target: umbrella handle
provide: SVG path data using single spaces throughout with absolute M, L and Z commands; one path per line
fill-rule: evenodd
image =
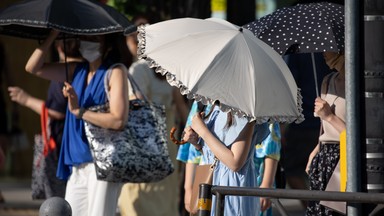
M 316 95 L 318 98 L 319 94 L 318 86 L 317 77 L 316 63 L 315 60 L 314 53 L 312 51 L 311 56 L 312 64 L 314 76 L 315 85 Z
M 172 127 L 170 131 L 170 138 L 173 143 L 177 145 L 182 145 L 186 143 L 187 143 L 187 141 L 181 140 L 180 141 L 175 138 L 174 135 L 174 134 L 176 131 L 177 130 L 176 127 Z

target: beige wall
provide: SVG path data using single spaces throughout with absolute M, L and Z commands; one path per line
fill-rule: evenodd
M 0 36 L 0 41 L 4 44 L 8 66 L 8 72 L 14 84 L 21 87 L 34 96 L 45 99 L 47 89 L 49 82 L 45 80 L 26 73 L 24 68 L 25 64 L 33 50 L 38 46 L 38 40 L 25 39 L 1 35 Z M 28 138 L 30 146 L 27 150 L 19 151 L 10 154 L 11 164 L 7 164 L 11 167 L 10 173 L 12 176 L 21 178 L 22 177 L 28 178 L 31 176 L 33 135 L 40 132 L 40 121 L 39 116 L 30 109 L 21 106 L 18 108 L 19 114 L 19 122 L 16 123 L 26 134 Z M 0 0 L 0 8 L 2 8 L 16 1 L 6 0 Z M 5 97 L 7 100 L 7 108 L 10 114 L 12 111 L 8 94 L 5 91 Z

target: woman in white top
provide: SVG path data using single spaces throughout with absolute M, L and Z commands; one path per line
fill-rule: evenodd
M 316 98 L 315 101 L 314 111 L 321 120 L 323 133 L 319 137 L 319 143 L 315 148 L 310 155 L 306 170 L 309 175 L 310 190 L 319 190 L 324 191 L 331 176 L 339 160 L 340 152 L 339 138 L 342 131 L 346 129 L 345 118 L 345 74 L 344 53 L 325 52 L 324 57 L 328 66 L 337 71 L 326 76 L 323 81 L 321 97 Z M 307 208 L 306 215 L 340 215 L 340 214 L 327 207 L 321 205 L 319 201 L 310 201 Z

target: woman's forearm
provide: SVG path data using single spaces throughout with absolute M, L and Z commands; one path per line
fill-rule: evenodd
M 252 123 L 248 123 L 243 129 L 235 141 L 231 146 L 231 149 L 226 146 L 219 140 L 206 128 L 200 135 L 205 142 L 217 158 L 233 171 L 236 172 L 242 168 L 247 158 L 250 149 L 252 136 L 254 127 Z
M 25 106 L 29 108 L 35 112 L 40 115 L 42 110 L 42 107 L 44 103 L 44 101 L 40 99 L 30 96 L 26 101 Z
M 278 161 L 274 159 L 267 157 L 265 157 L 264 162 L 264 171 L 262 185 L 265 188 L 272 188 L 274 183 L 276 173 L 277 169 Z
M 339 118 L 339 117 L 335 115 L 331 115 L 330 117 L 325 120 L 329 123 L 340 133 L 347 128 L 346 127 L 346 126 L 344 121 Z
M 117 67 L 112 70 L 112 74 L 110 78 L 109 86 L 110 100 L 109 99 L 110 113 L 101 113 L 90 111 L 85 111 L 79 106 L 77 96 L 76 98 L 69 96 L 68 105 L 70 111 L 79 118 L 81 118 L 93 124 L 97 125 L 101 127 L 106 128 L 117 130 L 123 129 L 128 119 L 129 108 L 128 93 L 128 88 L 126 80 L 127 80 L 127 76 L 123 70 Z M 70 90 L 73 94 L 74 91 L 73 88 L 70 84 L 66 83 L 66 88 Z
M 41 45 L 41 46 L 34 51 L 28 61 L 25 67 L 25 70 L 30 73 L 39 75 L 39 71 L 42 67 L 45 61 L 47 55 L 52 44 L 60 32 L 56 31 L 51 31 L 51 32 L 47 38 Z
M 234 165 L 238 163 L 236 160 L 235 156 L 232 151 L 228 148 L 218 139 L 207 129 L 207 133 L 204 133 L 200 135 L 204 142 L 208 145 L 210 149 L 217 158 L 232 170 L 236 170 L 236 166 Z
M 192 163 L 186 163 L 185 174 L 184 188 L 185 192 L 184 197 L 184 201 L 185 209 L 189 212 L 191 211 L 190 207 L 191 195 L 192 197 L 193 183 L 195 170 L 196 164 Z

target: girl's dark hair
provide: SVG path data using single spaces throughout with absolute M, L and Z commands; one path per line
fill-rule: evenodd
M 223 129 L 227 129 L 232 126 L 235 122 L 233 121 L 235 121 L 231 112 L 228 112 L 227 115 L 227 120 L 226 124 Z M 214 108 L 217 104 L 218 107 L 220 104 L 220 102 L 219 101 L 215 101 L 213 105 L 211 106 L 210 110 L 207 115 L 206 114 L 203 118 L 204 120 L 208 119 L 208 118 L 212 113 L 214 109 Z
M 104 60 L 110 61 L 111 65 L 113 63 L 118 63 L 116 62 L 122 63 L 128 68 L 129 68 L 133 61 L 133 57 L 129 51 L 126 43 L 126 39 L 124 35 L 121 33 L 113 33 L 109 34 L 106 34 L 104 40 L 104 45 L 102 49 L 103 59 Z

